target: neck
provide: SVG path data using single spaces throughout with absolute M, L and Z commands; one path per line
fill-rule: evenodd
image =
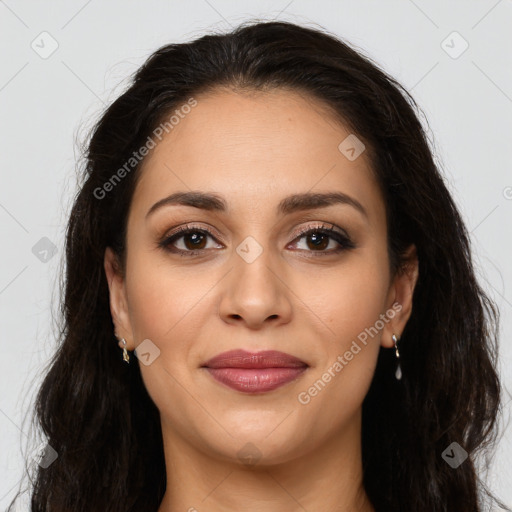
M 278 464 L 264 464 L 264 457 L 252 466 L 244 466 L 238 461 L 221 460 L 206 454 L 179 437 L 162 422 L 168 488 L 157 512 L 176 512 L 180 511 L 199 512 L 206 510 L 210 512 L 252 511 L 269 510 L 273 512 L 299 512 L 320 510 L 342 512 L 376 512 L 363 488 L 360 431 L 360 412 L 358 419 L 321 445 L 301 448 L 301 452 Z

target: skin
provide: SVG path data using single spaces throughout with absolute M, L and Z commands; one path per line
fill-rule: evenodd
M 132 354 L 130 364 L 139 364 L 146 388 L 161 413 L 168 488 L 158 512 L 195 511 L 374 511 L 362 485 L 361 440 L 361 407 L 373 376 L 380 346 L 393 349 L 392 333 L 401 334 L 409 317 L 418 268 L 414 246 L 409 249 L 407 270 L 390 276 L 384 202 L 365 152 L 351 162 L 337 147 L 351 133 L 325 110 L 320 102 L 299 93 L 282 90 L 254 93 L 219 90 L 196 97 L 198 104 L 169 132 L 147 157 L 129 209 L 126 272 L 119 272 L 114 253 L 108 248 L 105 253 L 105 269 L 110 291 L 110 304 L 117 335 L 125 339 L 129 351 L 148 338 L 161 352 L 147 367 Z M 310 365 L 302 376 L 273 391 L 250 396 L 215 381 L 201 365 L 216 354 L 237 348 L 255 351 L 276 349 L 293 355 Z M 298 395 L 312 386 L 361 334 L 397 303 L 402 307 L 356 355 L 306 405 L 299 402 Z M 367 216 L 346 203 L 279 216 L 275 209 L 280 200 L 293 193 L 334 191 L 346 193 L 363 205 Z M 217 193 L 228 202 L 228 212 L 214 212 L 183 205 L 169 205 L 144 218 L 152 205 L 173 192 L 192 190 Z M 158 248 L 159 241 L 186 223 L 214 232 L 204 239 L 202 255 L 182 256 Z M 298 236 L 298 228 L 318 228 L 324 222 L 345 230 L 357 247 L 328 254 L 340 245 L 331 237 L 317 249 L 308 235 Z M 235 250 L 250 235 L 260 244 L 264 252 L 249 264 Z M 238 454 L 251 442 L 260 459 L 249 465 Z M 195 248 L 189 234 L 174 241 L 174 246 L 185 251 Z

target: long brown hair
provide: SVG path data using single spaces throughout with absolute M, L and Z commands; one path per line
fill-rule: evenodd
M 363 404 L 363 450 L 364 486 L 376 510 L 418 512 L 482 512 L 484 489 L 475 470 L 476 455 L 496 438 L 496 418 L 500 407 L 500 384 L 496 369 L 498 312 L 475 278 L 468 233 L 434 160 L 424 130 L 417 115 L 418 106 L 408 92 L 367 57 L 347 43 L 325 31 L 284 22 L 247 22 L 229 33 L 207 35 L 187 43 L 166 45 L 155 51 L 137 71 L 128 89 L 106 109 L 94 128 L 86 149 L 83 182 L 76 196 L 67 227 L 66 264 L 59 345 L 40 388 L 36 404 L 36 422 L 59 457 L 47 468 L 37 467 L 31 496 L 32 512 L 155 512 L 165 494 L 166 476 L 159 412 L 144 388 L 138 364 L 123 365 L 114 335 L 103 258 L 108 245 L 124 260 L 127 213 L 141 168 L 139 162 L 102 197 L 98 192 L 141 146 L 164 118 L 191 97 L 220 86 L 242 89 L 292 88 L 319 99 L 371 149 L 372 163 L 386 203 L 390 260 L 394 272 L 400 272 L 403 251 L 412 243 L 418 248 L 419 278 L 414 295 L 414 309 L 400 341 L 402 381 L 395 381 L 393 352 L 381 349 L 373 382 Z M 454 469 L 441 456 L 454 441 L 468 453 L 468 459 Z

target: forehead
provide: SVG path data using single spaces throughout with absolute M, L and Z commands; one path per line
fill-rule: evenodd
M 349 160 L 338 146 L 351 135 L 350 130 L 334 117 L 320 101 L 295 91 L 276 89 L 268 92 L 236 92 L 228 90 L 217 90 L 208 94 L 194 97 L 198 103 L 179 119 L 145 159 L 133 199 L 133 207 L 147 210 L 158 200 L 177 191 L 200 190 L 215 192 L 227 198 L 230 210 L 261 211 L 266 205 L 274 207 L 286 194 L 335 190 L 354 196 L 375 210 L 375 215 L 382 215 L 383 203 L 365 151 L 356 160 Z

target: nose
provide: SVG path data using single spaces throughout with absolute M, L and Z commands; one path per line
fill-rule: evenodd
M 254 261 L 250 262 L 245 260 L 237 254 L 234 254 L 233 261 L 234 266 L 223 283 L 221 291 L 222 295 L 219 307 L 219 314 L 226 323 L 237 325 L 242 324 L 253 330 L 261 329 L 270 324 L 274 326 L 287 323 L 292 319 L 292 305 L 291 298 L 293 294 L 286 282 L 286 269 L 284 265 L 273 264 L 270 256 L 264 250 Z

